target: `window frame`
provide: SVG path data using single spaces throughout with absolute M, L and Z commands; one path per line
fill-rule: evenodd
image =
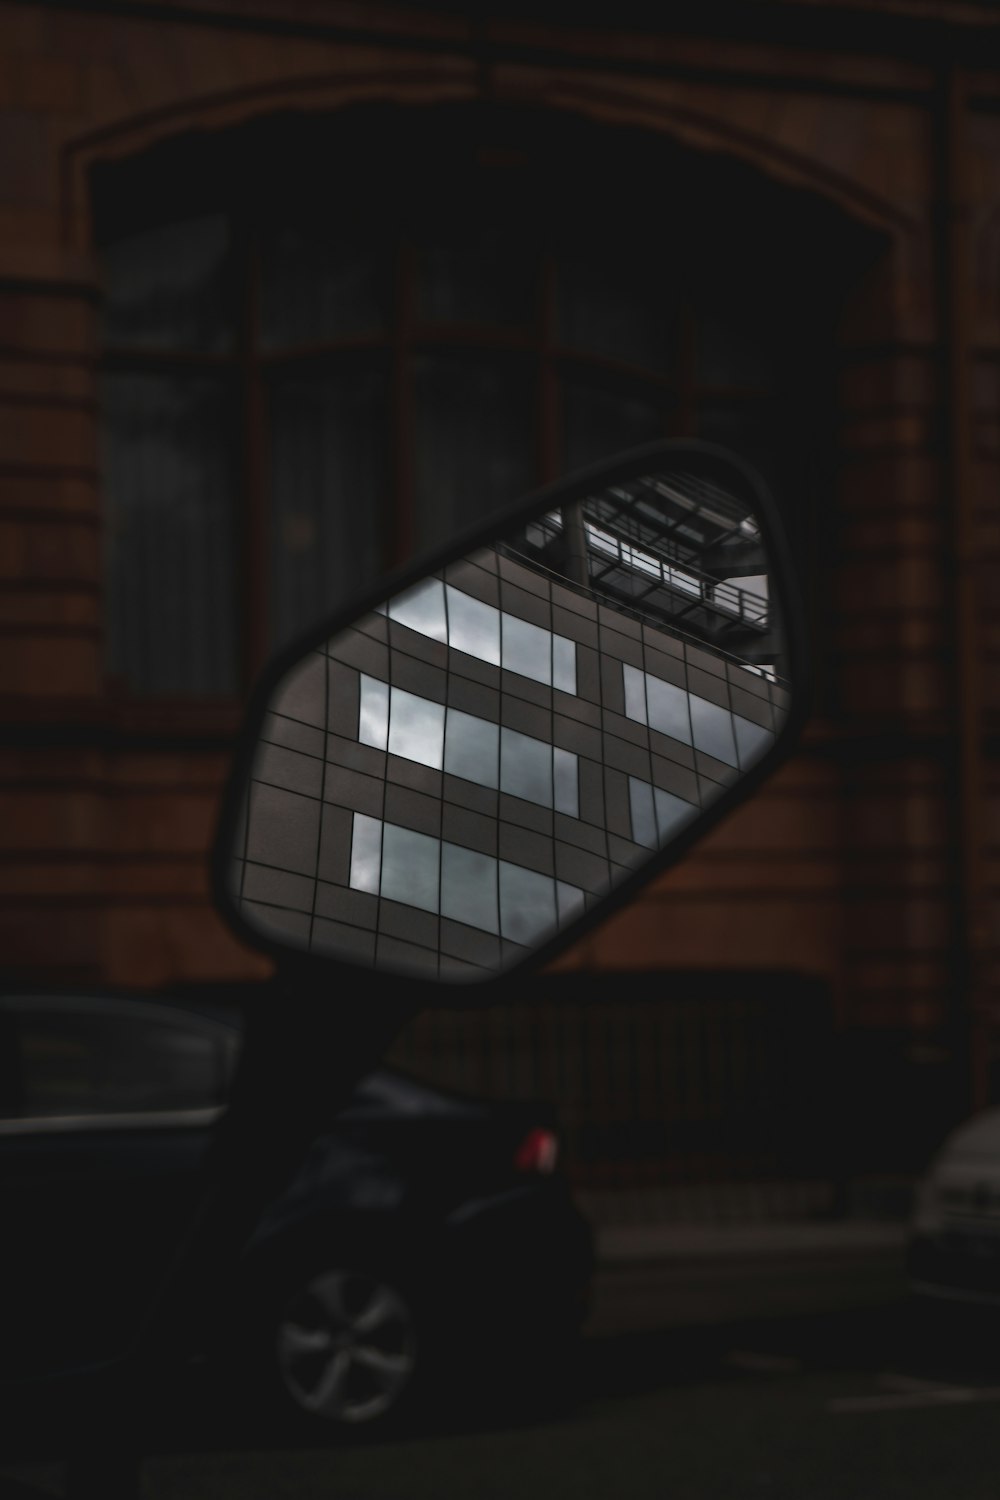
M 566 472 L 563 423 L 564 389 L 570 375 L 589 388 L 640 395 L 661 413 L 660 430 L 649 437 L 682 439 L 703 436 L 703 414 L 709 410 L 738 414 L 778 410 L 777 390 L 706 380 L 699 372 L 699 326 L 694 293 L 679 297 L 671 354 L 660 369 L 569 345 L 559 335 L 560 272 L 556 251 L 546 238 L 534 254 L 535 304 L 531 322 L 515 329 L 476 321 L 445 323 L 421 319 L 418 310 L 418 246 L 404 222 L 394 241 L 386 326 L 378 333 L 352 334 L 277 348 L 266 348 L 261 327 L 263 259 L 261 205 L 248 206 L 246 184 L 208 201 L 176 204 L 142 227 L 157 227 L 212 213 L 224 214 L 230 233 L 230 273 L 237 289 L 232 347 L 227 353 L 106 346 L 100 353 L 101 373 L 220 375 L 234 396 L 235 432 L 231 456 L 235 490 L 237 688 L 231 695 L 144 696 L 111 677 L 108 681 L 119 722 L 230 734 L 238 726 L 240 708 L 273 652 L 269 622 L 269 531 L 271 511 L 267 383 L 275 371 L 324 373 L 340 369 L 359 353 L 381 354 L 386 359 L 389 391 L 386 439 L 390 467 L 378 517 L 382 572 L 391 572 L 414 554 L 415 358 L 428 355 L 499 357 L 521 355 L 532 366 L 534 475 L 531 489 L 551 482 Z M 128 236 L 136 227 L 122 208 L 101 234 L 105 244 Z M 528 151 L 521 145 L 512 151 L 518 173 L 534 171 Z M 296 204 L 280 200 L 289 224 L 297 221 Z M 496 152 L 481 151 L 483 169 L 489 171 Z

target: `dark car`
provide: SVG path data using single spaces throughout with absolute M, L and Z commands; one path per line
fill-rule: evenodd
M 488 1375 L 526 1383 L 571 1346 L 583 1316 L 593 1260 L 591 1234 L 557 1168 L 558 1140 L 546 1107 L 488 1103 L 440 1091 L 387 1068 L 365 1078 L 332 1130 L 312 1143 L 288 1188 L 267 1207 L 223 1290 L 202 1350 L 244 1390 L 268 1390 L 294 1412 L 352 1427 L 386 1419 L 422 1386 Z M 120 1352 L 170 1257 L 197 1199 L 200 1163 L 226 1100 L 240 1046 L 239 1013 L 194 1004 L 105 995 L 0 997 L 0 1153 L 4 1215 L 4 1270 L 0 1290 L 4 1376 L 17 1379 Z

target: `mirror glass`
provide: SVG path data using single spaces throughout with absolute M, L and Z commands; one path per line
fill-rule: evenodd
M 790 708 L 786 644 L 752 488 L 737 470 L 689 465 L 680 457 L 633 478 L 597 483 L 593 493 L 554 503 L 392 596 L 301 658 L 273 689 L 259 735 L 231 859 L 231 896 L 246 925 L 270 942 L 413 975 L 460 981 L 489 978 L 573 926 L 618 884 L 689 828 L 771 748 Z

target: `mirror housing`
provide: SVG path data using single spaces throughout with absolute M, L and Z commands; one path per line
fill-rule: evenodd
M 549 486 L 390 576 L 284 649 L 269 665 L 253 695 L 226 790 L 212 864 L 217 901 L 237 935 L 276 958 L 367 981 L 423 1004 L 478 1005 L 498 999 L 497 979 L 552 958 L 679 857 L 788 756 L 808 709 L 804 636 L 795 580 L 776 507 L 759 476 L 738 458 L 708 444 L 678 441 L 650 445 Z

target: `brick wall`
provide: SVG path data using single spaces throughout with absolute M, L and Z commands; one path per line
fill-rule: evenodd
M 334 110 L 360 98 L 420 104 L 483 96 L 661 132 L 697 152 L 733 154 L 794 189 L 820 194 L 882 235 L 884 255 L 857 278 L 840 317 L 839 462 L 831 481 L 824 715 L 813 720 L 800 755 L 688 861 L 561 962 L 562 969 L 695 966 L 725 962 L 742 968 L 786 966 L 824 979 L 841 1013 L 922 1028 L 943 1016 L 950 984 L 956 863 L 953 621 L 949 599 L 950 504 L 942 440 L 943 403 L 937 227 L 939 90 L 932 57 L 661 35 L 579 32 L 512 18 L 473 24 L 454 13 L 340 5 L 334 0 L 261 0 L 200 18 L 115 14 L 0 3 L 0 688 L 6 747 L 0 756 L 0 863 L 5 961 L 18 974 L 156 984 L 178 978 L 260 973 L 260 964 L 232 941 L 211 912 L 204 864 L 234 721 L 223 714 L 167 724 L 112 697 L 103 676 L 100 450 L 95 358 L 100 269 L 91 240 L 86 173 L 95 162 L 128 155 L 191 127 L 210 129 L 283 109 Z M 975 317 L 975 483 L 982 552 L 981 640 L 987 733 L 996 741 L 1000 696 L 995 684 L 1000 628 L 993 579 L 998 557 L 1000 155 L 995 110 L 1000 73 L 969 72 L 970 281 Z M 991 761 L 983 828 L 993 911 L 988 958 L 997 970 L 999 774 Z

